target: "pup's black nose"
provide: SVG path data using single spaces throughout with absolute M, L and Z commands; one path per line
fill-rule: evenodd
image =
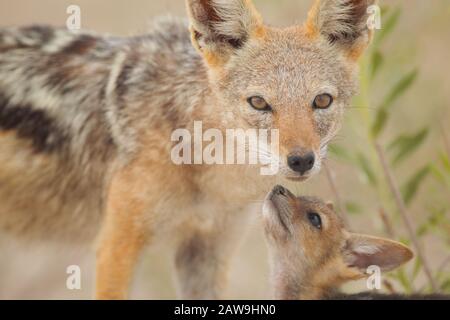
M 288 157 L 288 164 L 291 169 L 296 172 L 298 172 L 303 175 L 314 167 L 315 160 L 315 156 L 314 153 L 310 152 L 303 156 L 297 155 L 292 155 Z
M 275 195 L 281 195 L 286 196 L 288 192 L 283 186 L 279 185 L 278 185 L 274 187 L 272 193 Z

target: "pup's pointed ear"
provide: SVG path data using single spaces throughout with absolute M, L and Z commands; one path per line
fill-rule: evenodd
M 313 36 L 321 36 L 331 43 L 346 51 L 347 55 L 355 60 L 360 56 L 369 44 L 372 33 L 368 26 L 370 15 L 368 12 L 368 8 L 376 3 L 376 0 L 317 0 L 309 13 L 306 25 L 308 33 Z
M 400 266 L 413 258 L 413 253 L 408 247 L 398 242 L 386 239 L 356 234 L 351 234 L 349 238 L 347 239 L 343 254 L 345 262 L 348 268 L 354 269 L 361 274 L 361 276 L 365 275 L 367 268 L 373 265 L 378 266 L 383 271 L 390 271 Z
M 191 35 L 193 44 L 202 54 L 208 63 L 213 65 L 224 64 L 234 52 L 240 48 L 252 37 L 259 37 L 263 35 L 264 31 L 262 20 L 250 0 L 186 0 L 191 23 Z

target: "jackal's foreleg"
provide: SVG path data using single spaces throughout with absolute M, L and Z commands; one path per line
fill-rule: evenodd
M 139 200 L 134 193 L 129 191 L 134 189 L 127 182 L 128 180 L 126 174 L 113 179 L 108 198 L 107 210 L 105 219 L 100 236 L 97 251 L 96 274 L 96 299 L 126 299 L 128 296 L 128 291 L 135 267 L 137 261 L 148 237 L 146 230 L 143 226 L 141 218 L 144 210 L 144 202 Z
M 241 238 L 242 232 L 243 221 L 237 217 L 231 217 L 234 214 L 229 215 L 230 219 L 225 223 L 221 223 L 208 233 L 203 230 L 196 230 L 187 235 L 182 242 L 178 246 L 175 258 L 175 263 L 177 275 L 177 281 L 178 297 L 185 299 L 222 299 L 227 285 L 229 265 L 234 252 Z

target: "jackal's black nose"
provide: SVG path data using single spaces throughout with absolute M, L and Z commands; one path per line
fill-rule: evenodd
M 292 155 L 288 157 L 288 164 L 291 169 L 296 172 L 298 172 L 303 175 L 314 167 L 315 160 L 315 156 L 314 153 L 310 152 L 305 155 L 302 156 L 298 155 Z

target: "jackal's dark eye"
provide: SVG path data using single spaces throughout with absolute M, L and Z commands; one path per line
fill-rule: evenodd
M 318 229 L 321 229 L 322 227 L 322 223 L 320 215 L 314 212 L 309 212 L 307 215 L 307 217 L 312 226 L 313 226 Z
M 330 107 L 333 102 L 333 97 L 329 94 L 321 94 L 317 96 L 316 96 L 313 103 L 313 107 L 317 109 L 326 109 Z
M 254 96 L 247 99 L 248 103 L 255 109 L 259 111 L 272 111 L 272 107 L 267 103 L 265 99 L 259 96 Z

